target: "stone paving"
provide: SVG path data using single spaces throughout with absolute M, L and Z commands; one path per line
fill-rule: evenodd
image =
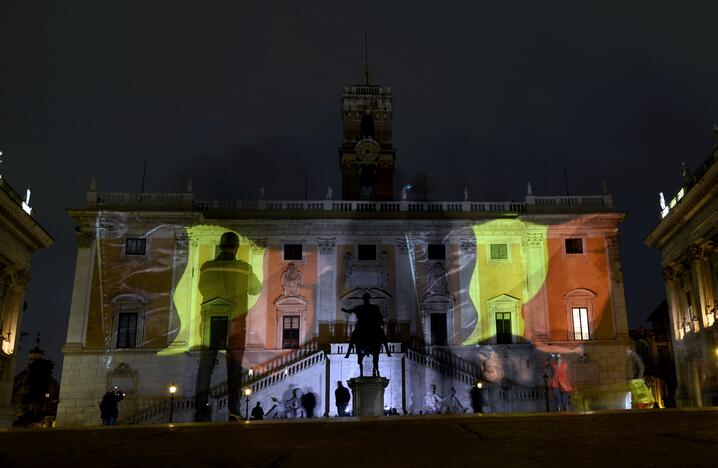
M 74 467 L 97 466 L 135 466 L 348 467 L 439 467 L 496 465 L 501 466 L 600 466 L 621 467 L 672 466 L 677 467 L 718 466 L 718 408 L 693 410 L 659 410 L 596 412 L 588 414 L 480 415 L 455 415 L 412 417 L 387 417 L 374 420 L 338 419 L 320 419 L 282 422 L 216 423 L 73 429 L 13 430 L 0 432 L 0 467 L 29 466 Z

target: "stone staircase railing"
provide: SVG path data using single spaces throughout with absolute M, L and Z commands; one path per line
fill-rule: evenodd
M 256 389 L 266 388 L 267 385 L 256 387 L 258 383 L 273 378 L 271 385 L 282 380 L 283 378 L 276 379 L 275 375 L 280 373 L 286 376 L 291 375 L 297 371 L 297 365 L 302 363 L 319 354 L 324 355 L 324 351 L 320 351 L 316 341 L 311 341 L 299 348 L 288 353 L 273 359 L 264 364 L 250 375 L 248 369 L 244 371 L 241 382 L 243 387 L 251 387 L 254 394 Z M 161 415 L 169 413 L 170 403 L 167 397 L 157 399 L 144 408 L 119 421 L 120 425 L 142 424 L 154 420 Z M 228 381 L 216 385 L 209 390 L 209 395 L 217 401 L 216 411 L 226 407 L 227 399 Z M 178 413 L 185 411 L 194 411 L 196 396 L 180 398 L 174 399 L 174 411 Z
M 428 353 L 418 351 L 409 347 L 406 351 L 407 358 L 419 364 L 434 370 L 446 376 L 456 379 L 470 386 L 475 384 L 480 375 L 476 366 L 456 356 L 452 355 L 454 359 L 443 361 L 435 356 L 441 356 L 447 358 L 440 353 Z M 453 366 L 452 362 L 458 364 Z

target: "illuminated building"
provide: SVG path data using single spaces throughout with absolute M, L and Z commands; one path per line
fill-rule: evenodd
M 480 378 L 486 383 L 487 411 L 545 411 L 544 379 L 547 357 L 560 353 L 569 364 L 577 403 L 592 408 L 622 407 L 625 393 L 625 349 L 629 344 L 619 253 L 618 227 L 624 215 L 614 211 L 609 193 L 591 196 L 536 196 L 529 190 L 522 202 L 486 202 L 469 200 L 425 202 L 409 201 L 404 190 L 394 202 L 393 172 L 395 155 L 391 129 L 393 110 L 390 89 L 372 84 L 367 69 L 363 83 L 345 88 L 341 102 L 343 129 L 340 158 L 343 198 L 308 201 L 264 200 L 221 202 L 196 200 L 191 188 L 176 194 L 100 193 L 92 183 L 84 208 L 68 211 L 77 222 L 78 253 L 58 412 L 58 424 L 98 424 L 97 403 L 109 385 L 127 391 L 119 419 L 129 423 L 166 420 L 166 385 L 177 382 L 175 420 L 191 420 L 197 404 L 199 362 L 202 349 L 223 351 L 234 338 L 243 342 L 244 383 L 270 419 L 279 412 L 288 417 L 295 415 L 298 392 L 317 393 L 317 412 L 335 416 L 334 391 L 336 381 L 358 376 L 355 358 L 343 359 L 355 319 L 339 310 L 359 305 L 365 292 L 382 311 L 393 353 L 380 359 L 381 374 L 391 380 L 385 394 L 385 406 L 416 415 L 469 406 L 469 390 Z M 200 278 L 222 251 L 219 240 L 230 230 L 239 238 L 237 265 L 226 268 L 256 274 L 261 284 L 256 294 L 238 297 L 227 284 L 219 288 L 230 292 L 201 294 Z M 208 401 L 214 420 L 227 420 L 227 386 L 223 359 L 216 358 Z M 231 317 L 247 313 L 241 324 Z
M 15 418 L 15 412 L 11 405 L 12 390 L 15 375 L 16 357 L 20 343 L 19 336 L 26 289 L 31 276 L 30 258 L 32 253 L 50 246 L 53 241 L 50 236 L 31 215 L 32 210 L 29 204 L 30 191 L 28 189 L 24 200 L 0 175 L 0 427 L 9 427 Z
M 718 404 L 718 298 L 718 163 L 718 144 L 707 159 L 695 173 L 690 174 L 686 167 L 684 172 L 685 184 L 668 204 L 660 194 L 661 206 L 660 221 L 645 241 L 646 245 L 659 249 L 662 255 L 663 274 L 670 313 L 672 342 L 675 358 L 677 383 L 676 402 L 678 406 L 698 406 Z

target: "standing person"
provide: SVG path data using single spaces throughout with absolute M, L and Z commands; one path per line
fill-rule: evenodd
M 570 410 L 570 394 L 573 390 L 570 380 L 567 362 L 561 358 L 560 353 L 551 364 L 552 375 L 549 381 L 549 386 L 553 392 L 557 411 L 566 411 Z
M 477 384 L 472 387 L 469 393 L 472 408 L 474 413 L 483 413 L 483 382 L 477 382 Z
M 341 381 L 337 381 L 337 388 L 335 391 L 335 401 L 337 409 L 337 413 L 338 417 L 346 417 L 346 409 L 349 403 L 351 396 L 349 390 L 345 387 L 343 385 Z
M 260 402 L 257 402 L 256 406 L 252 409 L 251 415 L 253 420 L 263 420 L 264 416 L 264 411 L 261 406 Z
M 219 251 L 215 259 L 205 262 L 200 269 L 198 288 L 202 298 L 201 318 L 203 329 L 210 333 L 204 339 L 200 352 L 195 395 L 195 421 L 211 421 L 211 407 L 209 403 L 209 391 L 216 360 L 220 350 L 225 350 L 225 361 L 228 387 L 227 398 L 228 411 L 230 415 L 236 415 L 241 413 L 239 405 L 243 358 L 246 333 L 246 317 L 249 307 L 249 295 L 258 295 L 261 291 L 261 282 L 254 273 L 251 264 L 236 258 L 240 243 L 238 235 L 230 231 L 222 234 L 220 238 Z M 235 305 L 228 311 L 224 309 L 219 314 L 213 314 L 213 303 L 217 298 Z
M 100 407 L 102 423 L 104 425 L 112 426 L 116 424 L 118 416 L 118 402 L 124 398 L 125 394 L 115 387 L 113 391 L 106 392 L 99 406 Z
M 302 407 L 305 413 L 306 418 L 313 418 L 314 413 L 314 409 L 316 406 L 316 398 L 313 392 L 309 391 L 303 393 L 300 399 Z

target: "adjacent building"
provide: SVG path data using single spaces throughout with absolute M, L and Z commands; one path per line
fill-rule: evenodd
M 615 211 L 609 192 L 589 196 L 536 196 L 529 187 L 522 202 L 474 201 L 465 189 L 462 201 L 411 201 L 394 187 L 393 98 L 390 89 L 373 83 L 366 68 L 363 82 L 345 88 L 341 98 L 342 138 L 338 156 L 342 179 L 341 199 L 334 199 L 331 188 L 323 200 L 204 201 L 196 198 L 189 183 L 184 193 L 103 193 L 92 183 L 83 208 L 68 210 L 75 221 L 78 250 L 57 420 L 60 425 L 99 423 L 98 402 L 107 389 L 116 386 L 128 394 L 120 406 L 124 423 L 163 421 L 168 417 L 168 386 L 177 385 L 175 420 L 191 420 L 196 411 L 201 354 L 207 348 L 225 354 L 228 342 L 239 340 L 243 345 L 243 385 L 250 390 L 251 407 L 259 401 L 269 417 L 295 417 L 292 400 L 301 392 L 316 393 L 319 414 L 335 416 L 334 385 L 359 374 L 355 356 L 343 358 L 356 318 L 340 310 L 361 304 L 364 293 L 382 311 L 392 356 L 381 356 L 380 372 L 391 380 L 384 399 L 388 412 L 423 414 L 467 409 L 469 389 L 479 381 L 484 384 L 489 412 L 546 411 L 545 376 L 559 353 L 570 365 L 575 400 L 588 408 L 622 408 L 625 400 L 625 348 L 632 345 L 628 334 L 619 248 L 619 225 L 625 215 Z M 246 297 L 205 293 L 199 279 L 207 270 L 255 275 L 260 286 L 246 289 Z M 209 401 L 213 419 L 226 421 L 228 388 L 224 358 L 215 360 Z M 236 258 L 227 259 L 222 239 L 230 231 L 240 238 Z M 248 311 L 241 324 L 233 318 L 239 302 Z M 217 267 L 219 257 L 242 266 Z
M 26 289 L 31 276 L 31 254 L 51 245 L 53 240 L 32 215 L 32 209 L 29 205 L 30 191 L 26 192 L 25 198 L 21 197 L 9 184 L 6 179 L 0 177 L 0 427 L 10 427 L 15 418 L 15 412 L 11 403 L 17 356 L 20 343 L 20 329 Z
M 659 223 L 645 240 L 646 245 L 659 249 L 662 256 L 663 274 L 670 313 L 672 342 L 675 359 L 677 380 L 676 401 L 679 406 L 698 406 L 718 404 L 718 279 L 718 163 L 718 144 L 702 165 L 692 174 L 685 168 L 684 174 L 685 182 L 676 195 L 667 204 L 661 192 L 660 197 L 661 210 Z M 718 130 L 715 137 L 718 143 Z

